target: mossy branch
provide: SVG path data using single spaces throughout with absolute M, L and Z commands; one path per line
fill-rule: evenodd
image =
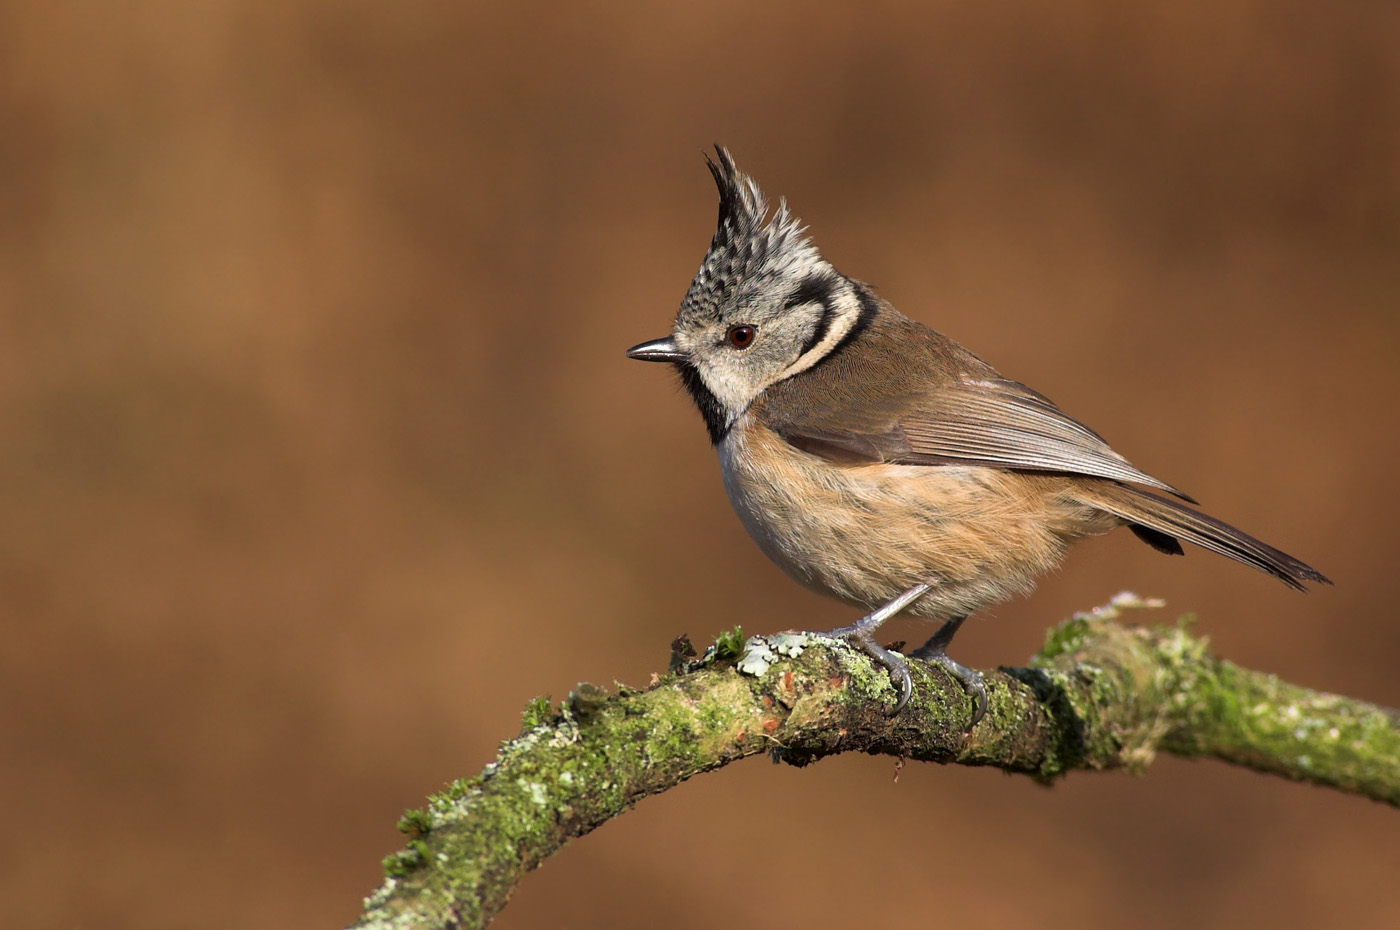
M 1131 628 L 1114 621 L 1121 608 L 1146 604 L 1125 594 L 1106 607 L 1076 617 L 1054 629 L 1029 667 L 985 673 L 990 702 L 987 716 L 969 732 L 971 704 L 957 680 L 915 661 L 915 698 L 898 717 L 885 716 L 895 697 L 887 675 L 841 642 L 807 633 L 743 639 L 735 630 L 693 661 L 679 640 L 670 672 L 642 691 L 624 688 L 614 695 L 584 684 L 557 711 L 545 700 L 530 702 L 520 737 L 502 744 L 499 757 L 476 778 L 459 781 L 399 824 L 412 837 L 406 850 L 386 859 L 386 882 L 367 901 L 360 928 L 480 928 L 490 922 L 523 876 L 572 839 L 693 776 L 755 754 L 802 766 L 837 752 L 858 751 L 935 762 L 993 766 L 1049 782 L 1074 769 L 1145 769 L 1159 749 L 1184 756 L 1210 756 L 1257 770 L 1331 787 L 1400 807 L 1400 714 L 1359 701 L 1315 692 L 1219 660 L 1183 628 Z

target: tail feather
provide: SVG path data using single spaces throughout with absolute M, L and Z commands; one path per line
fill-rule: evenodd
M 1126 521 L 1135 534 L 1160 551 L 1178 554 L 1182 551 L 1176 540 L 1183 540 L 1251 566 L 1275 577 L 1296 590 L 1305 590 L 1304 581 L 1332 584 L 1331 580 L 1309 565 L 1225 523 L 1180 503 L 1134 487 L 1107 482 L 1083 490 L 1079 496 L 1084 502 L 1113 514 Z

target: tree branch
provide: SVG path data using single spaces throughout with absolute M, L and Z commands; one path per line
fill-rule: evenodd
M 626 688 L 613 695 L 585 683 L 555 712 L 544 698 L 527 705 L 522 731 L 477 778 L 461 780 L 400 821 L 400 828 L 412 837 L 406 850 L 385 859 L 386 881 L 367 901 L 359 928 L 480 928 L 504 906 L 518 880 L 566 843 L 689 777 L 755 754 L 801 766 L 838 752 L 859 751 L 935 762 L 993 766 L 1049 782 L 1075 769 L 1142 771 L 1160 749 L 1183 756 L 1209 756 L 1257 770 L 1344 790 L 1400 807 L 1400 714 L 1361 701 L 1315 692 L 1219 660 L 1183 628 L 1130 628 L 1113 621 L 1122 608 L 1155 605 L 1122 594 L 1109 606 L 1078 615 L 1052 631 L 1030 667 L 985 673 L 990 705 L 986 717 L 968 732 L 972 704 L 958 683 L 936 668 L 914 661 L 915 697 L 898 717 L 885 716 L 896 697 L 885 672 L 843 643 L 815 634 L 782 634 L 743 641 L 736 629 L 692 662 L 679 639 L 670 672 L 642 692 Z

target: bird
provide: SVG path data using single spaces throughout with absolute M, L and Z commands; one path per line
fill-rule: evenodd
M 909 656 L 939 665 L 960 682 L 973 703 L 970 729 L 987 713 L 987 691 L 980 673 L 949 658 L 947 649 L 966 618 L 982 608 L 1031 591 L 1037 577 L 1055 568 L 1074 541 L 1124 527 L 1162 554 L 1182 555 L 1184 541 L 1256 568 L 1301 591 L 1307 582 L 1332 583 L 1319 570 L 1191 506 L 1194 498 L 1133 466 L 1098 434 L 1028 386 L 1007 378 L 962 345 L 900 312 L 866 284 L 842 274 L 825 259 L 783 198 L 772 212 L 757 182 L 739 170 L 727 148 L 705 158 L 719 192 L 718 222 L 709 247 L 675 317 L 672 334 L 630 347 L 627 358 L 672 365 L 705 422 L 729 501 L 758 548 L 798 584 L 866 611 L 854 624 L 831 631 L 885 667 L 898 693 L 891 715 L 905 708 L 914 690 L 906 656 L 878 644 L 873 635 L 886 620 L 902 611 L 940 623 L 932 637 Z

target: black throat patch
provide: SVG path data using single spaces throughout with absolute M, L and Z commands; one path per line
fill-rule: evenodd
M 696 367 L 689 363 L 676 365 L 683 385 L 690 395 L 705 421 L 712 444 L 717 445 L 723 440 L 730 429 L 720 402 L 704 383 Z

